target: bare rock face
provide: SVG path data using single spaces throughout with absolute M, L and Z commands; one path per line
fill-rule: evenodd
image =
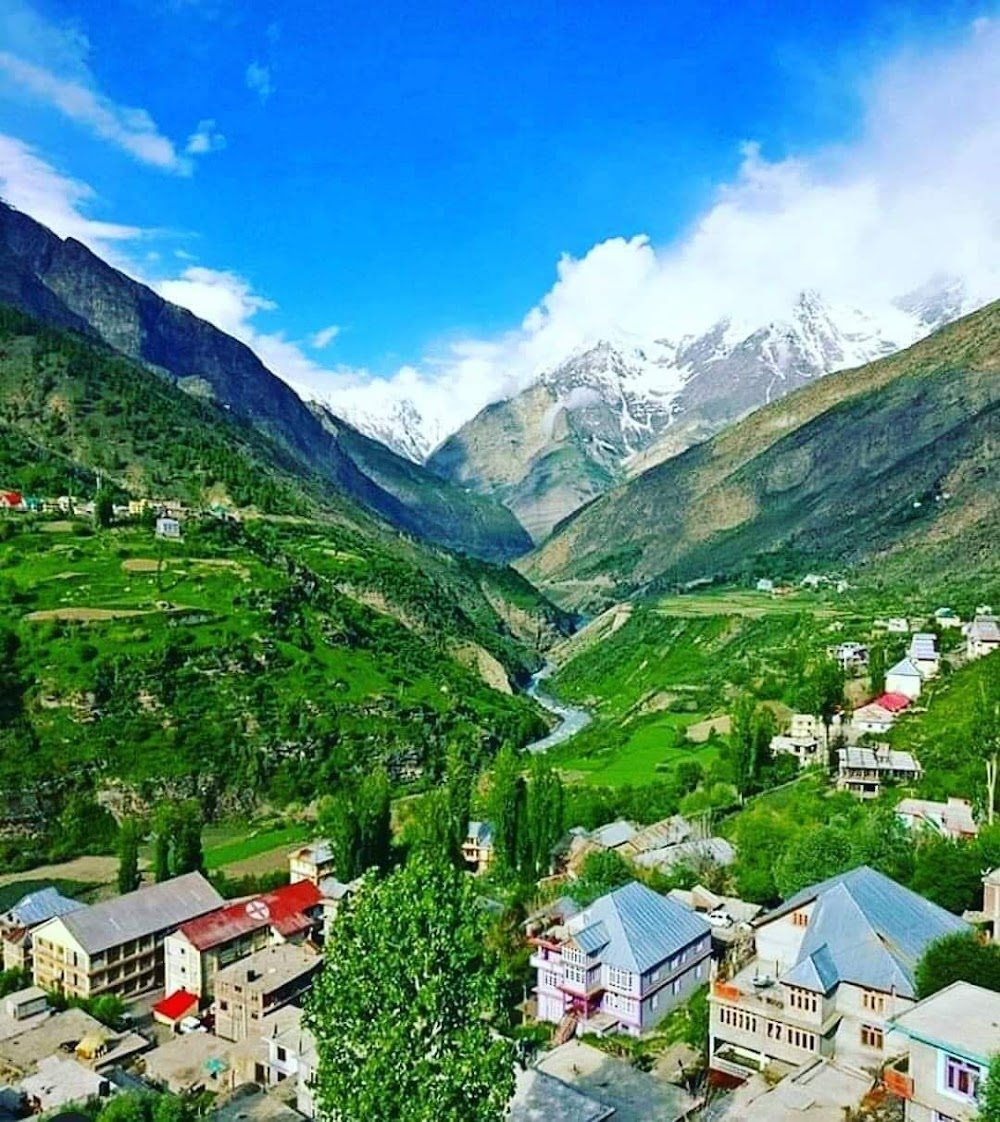
M 505 561 L 524 552 L 532 543 L 511 513 L 487 497 L 466 493 L 369 439 L 334 417 L 331 424 L 315 414 L 287 384 L 270 372 L 247 346 L 107 264 L 75 239 L 62 239 L 28 216 L 0 203 L 0 300 L 53 326 L 76 330 L 155 370 L 202 398 L 210 398 L 273 437 L 307 469 L 334 483 L 345 495 L 398 528 L 446 546 L 491 560 Z M 377 473 L 364 466 L 378 463 Z

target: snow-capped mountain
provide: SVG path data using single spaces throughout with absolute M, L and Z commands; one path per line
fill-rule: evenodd
M 555 523 L 626 475 L 641 471 L 718 431 L 724 425 L 822 375 L 877 359 L 911 344 L 931 330 L 986 301 L 970 301 L 959 282 L 933 282 L 875 314 L 823 300 L 817 292 L 803 292 L 784 317 L 760 325 L 728 317 L 702 333 L 681 338 L 640 340 L 624 335 L 594 341 L 542 373 L 532 385 L 510 399 L 489 406 L 450 437 L 428 458 L 428 465 L 444 477 L 502 498 L 537 541 L 548 534 Z

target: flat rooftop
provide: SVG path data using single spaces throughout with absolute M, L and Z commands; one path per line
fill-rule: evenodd
M 894 1019 L 893 1024 L 897 1030 L 931 1045 L 939 1045 L 964 1054 L 985 1063 L 1000 1050 L 1000 994 L 960 980 L 921 1002 Z
M 596 1100 L 556 1078 L 534 1068 L 517 1071 L 515 1095 L 508 1107 L 507 1122 L 603 1122 L 615 1114 L 614 1108 Z
M 653 1074 L 638 1071 L 627 1062 L 581 1042 L 573 1040 L 556 1048 L 542 1057 L 536 1065 L 537 1070 L 560 1081 L 577 1091 L 613 1109 L 612 1122 L 679 1122 L 697 1106 L 697 1101 L 684 1091 Z
M 731 1095 L 722 1111 L 712 1113 L 713 1122 L 800 1122 L 806 1116 L 810 1122 L 843 1122 L 846 1107 L 856 1108 L 870 1091 L 874 1081 L 870 1075 L 826 1061 L 813 1061 L 770 1088 L 761 1076 L 755 1076 Z
M 171 1092 L 179 1093 L 201 1087 L 216 1089 L 224 1087 L 223 1074 L 230 1070 L 236 1045 L 204 1032 L 177 1035 L 144 1057 L 146 1075 L 156 1081 L 162 1081 Z
M 0 1040 L 0 1082 L 15 1082 L 24 1075 L 32 1073 L 43 1059 L 52 1055 L 67 1055 L 73 1057 L 72 1049 L 67 1052 L 63 1047 L 77 1044 L 86 1037 L 96 1033 L 105 1034 L 108 1038 L 108 1050 L 89 1066 L 99 1070 L 120 1063 L 150 1047 L 150 1043 L 136 1032 L 114 1033 L 81 1009 L 72 1008 L 43 1018 L 35 1024 L 34 1017 L 27 1023 L 25 1032 Z
M 217 972 L 215 976 L 216 994 L 220 983 L 241 986 L 244 993 L 269 993 L 320 967 L 322 963 L 321 956 L 301 945 L 285 943 L 267 947 Z

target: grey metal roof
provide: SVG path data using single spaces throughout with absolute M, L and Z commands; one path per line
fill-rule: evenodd
M 922 680 L 923 676 L 910 658 L 905 658 L 887 671 L 887 676 L 891 675 L 920 678 Z
M 668 870 L 679 865 L 692 864 L 696 865 L 707 862 L 720 866 L 728 866 L 735 860 L 736 852 L 730 841 L 720 837 L 692 840 L 637 854 L 632 859 L 634 864 L 644 867 Z
M 638 832 L 636 827 L 630 822 L 623 820 L 618 820 L 593 831 L 590 836 L 595 843 L 606 848 L 615 848 L 631 840 Z
M 86 907 L 81 902 L 62 895 L 55 887 L 50 886 L 25 895 L 9 911 L 7 915 L 11 924 L 22 927 L 33 927 L 54 917 L 66 915 Z
M 942 936 L 971 929 L 964 921 L 868 866 L 861 866 L 801 891 L 757 922 L 758 927 L 815 900 L 796 963 L 789 973 L 797 972 L 802 961 L 822 950 L 834 967 L 838 981 L 844 981 L 888 992 L 893 989 L 902 996 L 915 998 L 914 973 L 918 961 L 929 944 Z
M 474 821 L 470 820 L 468 827 L 468 837 L 474 839 L 481 846 L 489 846 L 493 844 L 494 836 L 494 827 L 492 823 L 488 821 Z
M 824 944 L 806 957 L 800 959 L 792 969 L 787 972 L 782 979 L 785 983 L 824 994 L 828 993 L 835 987 L 839 980 L 836 964 L 828 946 Z
M 638 882 L 632 882 L 602 897 L 566 924 L 570 935 L 575 941 L 582 934 L 585 940 L 592 942 L 606 934 L 608 940 L 600 946 L 600 959 L 606 964 L 639 973 L 645 972 L 712 931 L 706 920 L 678 901 L 659 895 Z M 602 926 L 605 931 L 593 930 Z
M 181 924 L 225 905 L 223 898 L 201 874 L 195 871 L 71 913 L 57 918 L 87 953 L 95 954 L 126 941 L 174 928 Z

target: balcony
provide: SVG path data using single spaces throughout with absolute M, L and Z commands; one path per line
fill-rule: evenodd
M 914 1089 L 913 1079 L 909 1074 L 909 1056 L 903 1056 L 898 1059 L 887 1064 L 883 1071 L 882 1081 L 887 1091 L 899 1098 L 906 1100 L 912 1100 Z

